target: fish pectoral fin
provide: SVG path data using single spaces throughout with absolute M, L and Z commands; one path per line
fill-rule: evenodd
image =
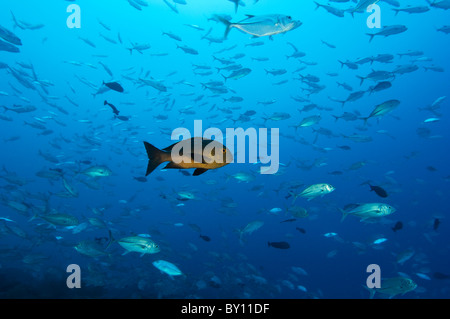
M 197 170 L 196 168 L 193 174 L 193 176 L 198 176 L 206 172 L 208 169 L 201 168 L 197 168 Z

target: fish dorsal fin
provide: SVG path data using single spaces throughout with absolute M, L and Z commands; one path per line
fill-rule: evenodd
M 245 14 L 246 18 L 242 20 L 241 20 L 238 22 L 236 23 L 238 24 L 243 22 L 247 20 L 256 17 L 253 15 L 246 14 L 246 16 Z
M 177 142 L 161 150 L 166 151 L 171 151 L 174 146 L 180 142 Z

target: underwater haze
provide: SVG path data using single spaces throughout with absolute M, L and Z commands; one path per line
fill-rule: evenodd
M 446 0 L 282 0 L 74 0 L 2 0 L 0 6 L 0 126 L 1 133 L 0 204 L 0 298 L 249 299 L 446 299 L 450 297 L 450 241 L 448 217 L 450 192 L 449 107 L 450 2 Z M 200 144 L 177 153 L 180 141 L 196 137 Z M 247 136 L 233 136 L 231 129 L 244 129 Z M 215 127 L 215 137 L 201 134 Z

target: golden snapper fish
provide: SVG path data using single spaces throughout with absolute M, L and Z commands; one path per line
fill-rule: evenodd
M 216 141 L 199 137 L 195 137 L 189 139 L 183 140 L 167 147 L 161 150 L 146 142 L 144 143 L 147 153 L 149 159 L 146 174 L 147 177 L 155 168 L 164 162 L 169 162 L 163 169 L 173 168 L 174 169 L 185 169 L 196 168 L 192 176 L 197 176 L 202 174 L 208 170 L 222 167 L 233 161 L 233 156 L 228 148 Z

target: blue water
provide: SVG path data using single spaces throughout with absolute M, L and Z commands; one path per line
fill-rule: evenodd
M 366 266 L 379 264 L 382 278 L 407 277 L 415 282 L 418 288 L 393 298 L 448 298 L 450 270 L 448 224 L 449 171 L 448 128 L 449 35 L 436 30 L 448 24 L 449 12 L 429 5 L 425 0 L 400 1 L 400 7 L 429 6 L 429 12 L 414 14 L 393 11 L 391 4 L 380 2 L 382 26 L 405 25 L 408 31 L 386 37 L 376 35 L 370 43 L 368 34 L 381 31 L 367 27 L 368 12 L 338 17 L 308 1 L 243 0 L 235 14 L 234 3 L 226 0 L 187 0 L 187 4 L 176 4 L 177 14 L 162 1 L 152 0 L 138 10 L 127 1 L 45 1 L 1 1 L 0 24 L 21 39 L 20 53 L 0 51 L 0 61 L 9 66 L 0 70 L 0 105 L 10 108 L 32 105 L 37 109 L 26 113 L 2 110 L 1 132 L 2 168 L 0 182 L 0 298 L 368 298 Z M 174 143 L 169 136 L 174 129 L 182 126 L 193 132 L 195 120 L 202 120 L 203 128 L 279 128 L 280 170 L 275 174 L 260 174 L 261 163 L 233 163 L 197 176 L 186 176 L 177 169 L 163 171 L 161 165 L 142 182 L 135 179 L 145 177 L 148 158 L 142 141 L 164 148 Z M 247 15 L 284 14 L 304 23 L 298 28 L 282 34 L 256 39 L 234 28 L 220 44 L 201 38 L 212 28 L 209 36 L 223 40 L 225 25 L 207 19 L 218 13 L 230 16 L 234 23 Z M 335 83 L 346 82 L 354 91 L 366 91 L 380 81 L 365 80 L 361 86 L 359 76 L 367 76 L 372 70 L 393 72 L 399 65 L 415 64 L 419 69 L 390 79 L 392 87 L 340 105 L 352 93 Z M 340 209 L 352 203 L 386 203 L 396 208 L 393 214 L 368 223 L 348 215 L 342 222 Z M 212 57 L 228 59 L 242 52 L 245 56 L 234 61 L 253 71 L 245 77 L 225 81 L 228 93 L 215 95 L 200 83 L 222 80 L 232 72 L 215 70 L 226 66 Z M 160 252 L 153 254 L 126 253 L 118 239 L 144 233 L 160 246 Z M 347 111 L 366 118 L 378 104 L 395 99 L 401 104 L 383 117 L 351 121 L 333 118 Z M 289 196 L 317 183 L 329 183 L 336 190 L 313 200 Z M 53 226 L 41 218 L 53 210 L 77 217 L 81 227 Z M 337 61 L 350 61 L 392 53 L 391 63 L 370 62 L 351 69 Z M 74 249 L 81 241 L 97 242 L 105 256 L 90 257 Z M 66 267 L 71 264 L 80 265 L 81 288 L 68 289 Z M 152 266 L 157 259 L 174 263 L 184 275 L 171 277 Z M 81 10 L 81 28 L 67 27 L 68 5 L 77 4 Z M 110 168 L 112 176 L 93 178 L 80 173 L 95 164 Z M 298 76 L 315 75 L 322 90 L 308 95 L 309 85 Z M 104 82 L 119 82 L 125 90 L 121 93 L 112 90 L 94 95 Z M 262 227 L 239 238 L 238 231 L 254 220 L 264 222 Z M 160 80 L 167 88 L 166 93 L 142 84 L 139 78 Z M 304 118 L 321 114 L 320 122 L 309 127 L 292 128 Z M 309 214 L 304 218 L 292 216 L 288 208 L 302 206 Z M 385 188 L 389 196 L 381 199 L 365 182 Z M 104 101 L 114 104 L 129 121 L 116 118 Z M 262 120 L 279 111 L 291 115 L 285 120 Z M 248 122 L 233 121 L 248 110 L 257 111 Z M 354 134 L 371 137 L 371 142 L 357 142 L 345 137 Z M 238 173 L 252 174 L 253 181 L 241 182 L 232 176 Z M 399 254 L 410 249 L 414 254 L 402 264 L 397 261 Z M 270 248 L 267 242 L 288 242 L 289 249 Z M 131 42 L 151 46 L 130 54 Z M 330 5 L 346 10 L 357 5 L 350 1 Z M 68 197 L 63 178 L 77 191 L 76 196 Z M 306 55 L 301 58 L 285 58 L 295 52 L 289 42 Z M 196 49 L 199 55 L 186 54 L 176 44 Z M 17 80 L 11 70 L 33 85 L 33 90 Z M 180 191 L 195 194 L 195 199 L 180 200 Z M 274 76 L 264 70 L 285 69 L 286 74 Z M 240 103 L 225 102 L 232 95 L 244 98 Z M 95 217 L 106 225 L 98 228 L 88 220 Z M 57 174 L 53 179 L 38 176 L 41 171 Z M 320 108 L 298 112 L 311 102 Z M 332 137 L 315 132 L 321 128 L 332 131 Z M 183 40 L 177 41 L 162 33 L 171 32 Z M 422 50 L 420 56 L 397 55 Z M 404 227 L 394 232 L 392 228 L 399 220 Z M 435 112 L 420 110 L 436 103 Z M 194 70 L 193 65 L 204 65 L 211 69 Z M 43 128 L 32 127 L 23 122 L 42 124 Z M 372 243 L 379 238 L 388 239 L 380 244 Z M 375 298 L 387 298 L 386 294 L 376 293 Z M 268 106 L 257 102 L 276 100 Z M 267 61 L 255 61 L 255 57 L 267 57 Z M 435 71 L 423 68 L 432 66 L 442 68 Z M 338 234 L 332 238 L 323 235 L 331 232 Z M 262 46 L 247 46 L 261 40 Z M 330 49 L 321 40 L 335 45 Z M 114 241 L 108 246 L 110 231 Z M 113 73 L 111 77 L 100 62 Z

